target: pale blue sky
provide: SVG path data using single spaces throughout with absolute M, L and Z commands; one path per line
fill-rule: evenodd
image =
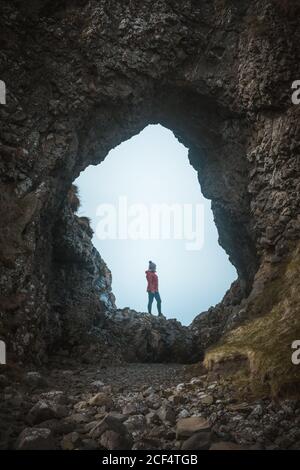
M 130 307 L 143 313 L 147 308 L 147 299 L 145 273 L 150 259 L 156 263 L 159 280 L 159 288 L 162 300 L 162 310 L 167 318 L 176 318 L 184 324 L 189 324 L 197 314 L 218 303 L 236 276 L 236 272 L 223 249 L 218 245 L 218 236 L 209 201 L 203 197 L 195 171 L 188 162 L 188 149 L 178 142 L 171 131 L 159 125 L 149 125 L 139 134 L 110 151 L 104 162 L 96 166 L 89 166 L 75 181 L 79 188 L 81 204 L 78 214 L 90 217 L 92 226 L 95 232 L 93 242 L 110 269 L 113 277 L 112 287 L 119 308 Z M 204 206 L 204 217 L 200 230 L 204 235 L 204 242 L 201 250 L 191 251 L 186 250 L 186 240 L 150 240 L 112 239 L 100 240 L 96 234 L 96 229 L 100 227 L 99 205 L 106 203 L 117 209 L 120 196 L 127 196 L 127 205 L 144 204 L 146 209 L 153 203 L 176 204 L 192 204 L 193 211 L 197 203 Z M 154 301 L 152 313 L 157 314 L 156 306 Z

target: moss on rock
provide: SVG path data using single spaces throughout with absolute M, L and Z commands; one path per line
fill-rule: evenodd
M 241 369 L 244 369 L 244 376 L 248 375 L 253 393 L 259 395 L 267 393 L 276 396 L 298 395 L 300 388 L 300 366 L 294 365 L 291 359 L 293 351 L 291 347 L 293 341 L 300 338 L 300 324 L 299 320 L 300 306 L 300 278 L 299 274 L 300 258 L 300 244 L 291 257 L 279 268 L 281 275 L 268 282 L 256 299 L 252 299 L 249 308 L 253 314 L 252 319 L 230 332 L 215 346 L 209 349 L 206 354 L 204 364 L 210 371 L 217 370 L 222 370 L 231 374 L 233 380 L 239 385 L 239 378 L 234 372 L 234 363 L 241 363 Z M 227 365 L 231 363 L 232 369 Z M 242 356 L 245 360 L 241 362 Z

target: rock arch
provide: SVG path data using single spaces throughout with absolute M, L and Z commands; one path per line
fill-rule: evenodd
M 2 298 L 1 325 L 15 355 L 21 358 L 26 352 L 42 361 L 49 347 L 55 348 L 69 327 L 78 332 L 100 326 L 103 319 L 98 302 L 99 292 L 109 292 L 109 273 L 72 216 L 65 201 L 72 182 L 86 165 L 99 163 L 113 147 L 140 131 L 149 123 L 160 123 L 171 130 L 189 149 L 190 162 L 198 172 L 204 195 L 210 198 L 221 243 L 239 272 L 239 279 L 218 307 L 194 322 L 193 328 L 201 331 L 199 343 L 211 344 L 227 330 L 255 314 L 265 314 L 272 310 L 275 301 L 261 307 L 255 301 L 278 271 L 282 277 L 289 254 L 294 252 L 299 238 L 299 208 L 297 196 L 299 189 L 299 141 L 298 108 L 291 103 L 290 86 L 300 69 L 294 58 L 299 56 L 299 39 L 294 4 L 283 6 L 275 0 L 241 2 L 217 0 L 211 1 L 127 0 L 123 2 L 86 0 L 51 2 L 44 0 L 24 9 L 21 2 L 2 2 L 3 29 L 2 34 L 1 77 L 7 85 L 7 104 L 0 107 L 1 129 L 1 218 L 4 224 L 1 236 Z M 66 323 L 65 309 L 76 314 Z M 95 281 L 101 263 L 101 286 Z M 71 272 L 78 293 L 68 279 Z M 84 295 L 84 286 L 89 288 L 89 296 Z M 77 234 L 83 242 L 78 245 Z

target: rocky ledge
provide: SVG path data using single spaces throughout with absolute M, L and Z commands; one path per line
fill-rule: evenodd
M 194 334 L 188 327 L 182 326 L 180 322 L 175 319 L 168 319 L 145 313 L 140 313 L 128 308 L 117 310 L 109 315 L 111 324 L 110 330 L 121 337 L 124 345 L 123 350 L 123 358 L 128 362 L 162 362 L 193 363 L 201 360 L 204 357 L 196 343 Z

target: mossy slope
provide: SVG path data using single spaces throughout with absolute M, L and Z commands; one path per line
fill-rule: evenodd
M 273 396 L 300 395 L 300 365 L 293 365 L 291 358 L 293 351 L 291 346 L 294 340 L 300 340 L 300 244 L 295 250 L 293 254 L 279 269 L 276 277 L 268 281 L 260 294 L 252 299 L 248 306 L 250 320 L 241 326 L 233 330 L 224 337 L 221 342 L 207 351 L 204 363 L 209 370 L 221 370 L 224 363 L 228 372 L 228 364 L 243 357 L 248 360 L 243 363 L 248 365 L 243 372 L 248 378 L 254 395 L 269 394 Z M 231 379 L 238 382 L 242 374 L 233 373 Z

